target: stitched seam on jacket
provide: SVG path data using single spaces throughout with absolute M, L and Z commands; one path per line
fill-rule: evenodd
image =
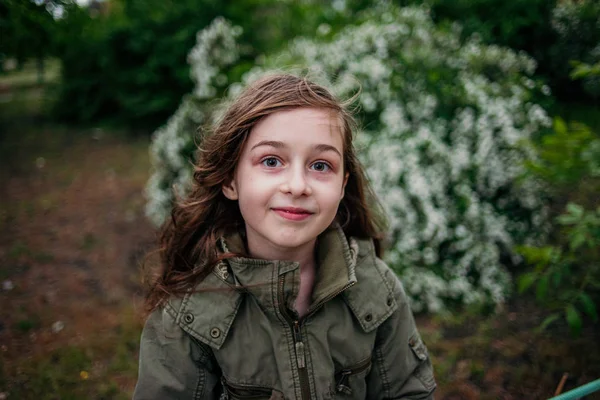
M 359 317 L 359 322 L 365 331 L 369 332 L 375 327 L 379 326 L 391 316 L 397 308 L 398 306 L 397 304 L 396 307 L 388 307 L 389 309 L 378 318 L 372 322 L 368 323 L 368 326 L 365 326 L 363 321 Z M 393 296 L 394 292 L 387 279 L 383 275 L 379 268 L 374 252 L 370 252 L 370 259 L 371 263 L 370 267 L 375 269 L 381 278 L 388 291 L 388 295 Z M 359 314 L 350 301 L 345 301 L 353 311 L 357 318 Z
M 194 399 L 196 400 L 200 400 L 204 398 L 205 396 L 205 391 L 206 387 L 205 383 L 206 379 L 205 375 L 206 371 L 202 368 L 198 368 L 198 383 L 197 383 L 194 395 Z
M 390 386 L 387 375 L 384 363 L 384 359 L 383 354 L 380 347 L 376 351 L 376 359 L 379 371 L 381 377 L 383 393 L 384 393 L 384 398 L 391 398 L 390 391 Z
M 176 321 L 178 312 L 177 312 L 169 302 L 166 302 L 164 306 L 164 308 L 167 312 L 173 319 L 174 323 Z
M 182 316 L 187 310 L 187 304 L 191 296 L 187 294 L 178 313 L 178 318 L 176 321 L 181 327 L 184 331 L 191 335 L 192 337 L 201 338 L 202 342 L 209 346 L 214 345 L 218 348 L 221 347 L 236 317 L 242 302 L 244 300 L 242 291 L 238 293 L 239 296 L 231 317 L 228 324 L 225 327 L 222 337 L 218 340 L 214 340 L 201 333 L 196 330 L 190 325 L 185 325 L 181 326 L 180 321 Z
M 374 252 L 373 251 L 370 255 L 373 263 L 372 265 L 374 266 L 377 272 L 385 284 L 389 294 L 392 295 L 394 294 L 393 286 L 391 286 L 387 279 L 380 270 L 379 266 L 378 265 L 376 257 Z
M 202 356 L 196 363 L 199 367 L 208 363 L 213 355 L 214 354 L 208 345 L 205 344 L 193 336 L 189 335 L 190 339 L 198 348 Z
M 436 386 L 435 380 L 433 376 L 427 377 L 429 376 L 423 373 L 422 369 L 427 367 L 426 361 L 422 361 L 417 367 L 414 372 L 415 378 L 423 385 L 424 389 L 431 392 Z
M 388 281 L 388 279 L 384 276 L 377 263 L 377 260 L 374 252 L 371 252 L 371 259 L 373 263 L 373 266 L 381 278 L 385 285 L 388 291 L 388 296 L 394 296 L 394 292 L 393 288 Z M 377 325 L 377 326 L 381 323 L 386 320 L 394 313 L 395 309 L 394 307 L 390 307 L 388 311 L 381 316 L 378 320 L 373 322 L 373 325 Z
M 342 229 L 339 225 L 336 227 L 336 231 L 339 241 L 340 241 L 343 248 L 343 252 L 344 260 L 349 267 L 352 263 L 352 258 L 350 252 L 350 245 L 349 247 L 348 239 Z

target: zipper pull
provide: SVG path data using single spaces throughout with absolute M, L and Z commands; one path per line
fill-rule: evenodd
M 305 353 L 304 344 L 302 340 L 301 333 L 298 321 L 295 321 L 294 324 L 295 347 L 296 353 L 297 365 L 299 369 L 305 368 Z
M 349 377 L 352 373 L 352 371 L 342 371 L 340 380 L 338 382 L 336 386 L 336 391 L 348 395 L 352 395 L 352 390 L 348 385 L 348 379 Z
M 304 343 L 302 342 L 297 342 L 295 345 L 297 361 L 298 368 L 302 369 L 305 368 L 305 360 L 304 347 Z

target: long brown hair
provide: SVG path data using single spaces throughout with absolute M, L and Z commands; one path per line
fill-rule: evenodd
M 237 202 L 225 198 L 221 187 L 233 178 L 234 171 L 251 130 L 261 119 L 279 111 L 301 107 L 322 108 L 332 111 L 340 119 L 344 150 L 344 171 L 348 173 L 348 181 L 336 217 L 347 236 L 374 239 L 377 256 L 381 255 L 381 240 L 385 225 L 381 209 L 369 185 L 352 143 L 355 121 L 345 105 L 337 100 L 327 89 L 305 78 L 287 74 L 272 74 L 264 77 L 246 88 L 227 109 L 210 134 L 206 135 L 199 146 L 193 179 L 193 186 L 188 196 L 177 201 L 172 210 L 171 217 L 162 228 L 160 242 L 161 271 L 152 284 L 146 299 L 147 311 L 153 310 L 171 295 L 183 295 L 208 275 L 216 263 L 232 254 L 219 255 L 217 251 L 217 240 L 226 233 L 243 227 L 244 223 Z

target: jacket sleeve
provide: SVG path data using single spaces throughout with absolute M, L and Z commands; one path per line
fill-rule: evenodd
M 219 383 L 220 371 L 214 360 L 211 349 L 196 341 L 179 327 L 168 313 L 159 308 L 149 316 L 142 333 L 140 347 L 138 380 L 133 396 L 133 400 L 168 399 L 217 399 L 220 394 L 221 387 Z
M 417 330 L 413 316 L 404 290 L 400 282 L 393 272 L 386 268 L 387 281 L 393 283 L 393 291 L 398 307 L 392 315 L 379 326 L 375 346 L 372 357 L 372 368 L 367 378 L 368 398 L 413 400 L 418 399 L 433 399 L 433 392 L 436 386 L 431 362 L 426 348 Z

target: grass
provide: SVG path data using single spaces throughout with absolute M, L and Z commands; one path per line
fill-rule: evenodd
M 112 332 L 105 336 L 91 339 L 84 345 L 72 345 L 58 348 L 45 354 L 21 361 L 11 366 L 10 370 L 0 361 L 0 388 L 5 391 L 8 399 L 37 400 L 72 399 L 130 399 L 131 384 L 137 376 L 137 361 L 141 324 L 130 309 L 124 310 L 121 324 Z
M 16 69 L 0 73 L 0 87 L 9 87 L 13 89 L 22 89 L 40 85 L 36 63 L 34 60 L 28 60 L 21 70 Z M 44 79 L 41 84 L 57 83 L 60 75 L 60 62 L 56 59 L 47 59 L 45 62 Z
M 564 391 L 573 389 L 594 379 L 600 372 L 600 349 L 596 340 L 598 327 L 588 327 L 582 337 L 575 339 L 569 337 L 568 328 L 564 320 L 544 333 L 534 329 L 544 317 L 544 313 L 525 299 L 521 298 L 511 302 L 504 311 L 485 317 L 470 309 L 458 313 L 441 315 L 428 319 L 428 323 L 421 328 L 421 334 L 432 356 L 437 380 L 442 393 L 449 398 L 492 400 L 507 398 L 545 399 L 551 397 L 564 372 L 569 372 L 570 378 Z

